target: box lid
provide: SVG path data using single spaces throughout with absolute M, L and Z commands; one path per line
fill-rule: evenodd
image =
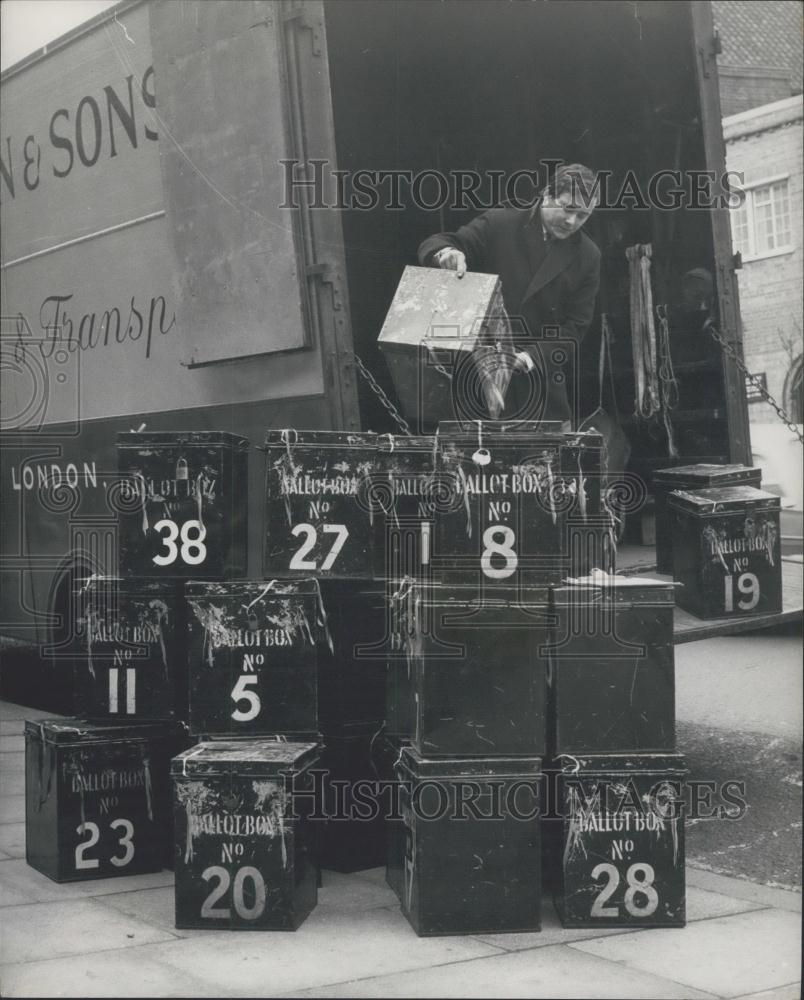
M 377 450 L 392 455 L 403 455 L 407 453 L 423 453 L 427 455 L 433 455 L 436 439 L 435 435 L 403 435 L 387 433 L 377 434 Z
M 98 722 L 75 718 L 55 718 L 57 719 L 25 720 L 25 737 L 45 742 L 62 745 L 85 745 L 89 743 L 115 743 L 135 740 L 146 741 L 186 737 L 187 729 L 183 723 L 173 722 L 136 722 L 120 723 Z
M 76 594 L 84 593 L 88 596 L 97 593 L 108 595 L 118 594 L 123 595 L 131 594 L 168 600 L 178 599 L 181 595 L 182 581 L 173 579 L 164 579 L 149 577 L 119 577 L 94 574 L 86 578 L 79 580 L 75 589 Z
M 302 578 L 293 580 L 232 580 L 217 582 L 190 580 L 185 585 L 186 597 L 217 599 L 222 598 L 264 599 L 269 600 L 273 598 L 314 596 L 317 600 L 321 592 L 316 578 Z
M 306 449 L 323 449 L 330 448 L 337 449 L 345 454 L 348 450 L 363 449 L 377 450 L 377 433 L 369 431 L 301 430 L 287 428 L 285 429 L 270 429 L 266 432 L 263 449 L 280 447 L 285 450 Z
M 677 489 L 689 486 L 702 487 L 741 483 L 760 485 L 762 470 L 755 467 L 749 467 L 739 464 L 703 464 L 681 466 L 658 470 L 653 473 L 653 483 L 670 486 Z
M 780 497 L 754 487 L 745 485 L 731 485 L 707 489 L 671 491 L 668 495 L 668 505 L 673 508 L 687 511 L 696 515 L 703 515 L 747 509 L 780 510 Z
M 451 584 L 429 584 L 418 591 L 423 604 L 448 610 L 453 607 L 457 613 L 464 609 L 471 610 L 477 609 L 478 617 L 485 612 L 498 614 L 508 611 L 518 614 L 509 617 L 527 619 L 529 609 L 541 611 L 546 610 L 550 602 L 550 589 L 548 585 L 523 588 L 517 596 L 497 596 L 495 592 L 489 590 L 479 595 L 477 585 Z
M 381 349 L 432 347 L 436 350 L 471 351 L 482 337 L 484 321 L 497 311 L 503 315 L 499 276 L 469 271 L 459 280 L 455 272 L 434 268 L 407 266 L 404 270 L 378 339 Z M 499 310 L 494 300 L 499 296 Z
M 683 755 L 674 753 L 640 754 L 560 754 L 558 760 L 563 775 L 569 777 L 576 775 L 583 777 L 592 775 L 611 776 L 650 774 L 656 774 L 664 776 L 683 776 L 689 772 Z
M 284 772 L 300 770 L 317 760 L 320 748 L 317 743 L 294 743 L 268 739 L 252 738 L 203 742 L 173 758 L 171 762 L 171 774 L 175 776 L 196 777 L 213 775 L 278 776 Z
M 625 576 L 594 570 L 591 574 L 582 577 L 566 578 L 560 587 L 553 588 L 553 596 L 556 606 L 565 606 L 592 602 L 597 603 L 613 603 L 627 605 L 675 605 L 675 582 L 635 576 Z
M 494 440 L 504 435 L 507 441 L 512 438 L 519 444 L 532 441 L 535 447 L 546 437 L 550 438 L 550 444 L 554 443 L 553 438 L 557 437 L 567 441 L 581 438 L 587 433 L 593 438 L 600 438 L 600 435 L 590 432 L 575 432 L 570 435 L 563 431 L 563 421 L 544 421 L 521 420 L 514 421 L 470 420 L 460 421 L 439 421 L 437 435 L 438 440 L 451 441 L 469 439 L 473 442 L 480 436 Z
M 399 764 L 417 777 L 479 778 L 486 776 L 511 776 L 535 779 L 541 772 L 541 757 L 529 757 L 429 758 L 422 757 L 413 747 L 405 746 L 400 751 Z
M 130 448 L 164 447 L 177 446 L 202 446 L 207 447 L 217 445 L 244 451 L 250 447 L 249 440 L 239 435 L 223 431 L 130 431 L 117 433 L 117 447 Z

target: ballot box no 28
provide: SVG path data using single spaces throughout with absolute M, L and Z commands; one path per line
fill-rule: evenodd
M 175 845 L 175 921 L 177 927 L 246 930 L 296 930 L 317 903 L 317 879 L 313 841 L 307 818 L 308 800 L 297 804 L 295 797 L 300 791 L 309 791 L 310 771 L 317 765 L 319 748 L 315 743 L 234 740 L 202 743 L 173 759 L 171 766 L 174 789 Z

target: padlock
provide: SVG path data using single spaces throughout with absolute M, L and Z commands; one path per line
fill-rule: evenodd
M 181 457 L 177 460 L 175 477 L 177 481 L 188 481 L 188 466 L 185 457 Z

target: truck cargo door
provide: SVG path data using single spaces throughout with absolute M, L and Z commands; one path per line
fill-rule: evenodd
M 321 4 L 243 0 L 222 4 L 195 1 L 152 5 L 151 18 L 165 203 L 174 252 L 181 327 L 186 340 L 185 363 L 193 366 L 304 349 L 321 354 L 325 391 L 331 398 L 333 426 L 357 426 L 357 406 L 345 296 L 340 219 L 336 210 L 315 210 L 310 190 L 301 185 L 288 197 L 287 178 L 303 176 L 306 162 L 319 157 L 335 167 L 331 104 Z

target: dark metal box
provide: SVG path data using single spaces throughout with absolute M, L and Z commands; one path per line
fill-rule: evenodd
M 561 886 L 554 901 L 564 927 L 609 927 L 685 926 L 684 826 L 682 792 L 686 769 L 683 757 L 676 754 L 622 755 L 567 756 L 559 784 L 559 805 L 563 819 Z
M 174 790 L 175 842 L 175 927 L 244 930 L 296 930 L 317 903 L 317 871 L 313 838 L 307 815 L 311 802 L 298 793 L 309 792 L 313 780 L 309 772 L 318 765 L 319 747 L 314 743 L 238 740 L 202 743 L 173 759 L 171 766 Z
M 119 574 L 150 578 L 188 578 L 223 579 L 245 575 L 247 570 L 248 440 L 226 432 L 125 432 L 117 435 L 118 466 L 121 479 L 114 505 L 119 514 Z
M 132 578 L 91 577 L 81 589 L 79 596 L 83 614 L 79 627 L 83 655 L 76 662 L 74 690 L 76 713 L 83 718 L 121 722 L 178 718 L 186 718 L 187 686 L 187 654 L 183 584 L 179 581 Z
M 187 582 L 186 591 L 188 606 L 189 720 L 191 732 L 258 736 L 281 733 L 317 731 L 317 643 L 328 634 L 317 580 L 292 581 L 235 581 L 224 583 Z
M 376 435 L 370 432 L 300 431 L 290 429 L 267 432 L 264 448 L 266 455 L 265 521 L 266 529 L 263 568 L 264 576 L 310 577 L 344 579 L 372 579 L 375 574 L 375 560 L 382 566 L 383 508 L 373 491 L 378 475 Z
M 678 605 L 702 619 L 734 617 L 779 613 L 782 609 L 781 548 L 780 531 L 780 497 L 749 486 L 729 486 L 712 489 L 674 492 L 667 497 L 673 535 L 673 576 L 681 584 L 677 596 Z
M 596 578 L 580 578 L 573 585 L 557 588 L 552 592 L 557 625 L 551 652 L 551 672 L 549 725 L 551 753 L 607 753 L 675 750 L 675 702 L 673 634 L 674 588 L 671 584 L 637 578 L 600 575 Z
M 405 748 L 396 770 L 400 782 L 405 833 L 405 848 L 401 892 L 402 911 L 419 936 L 541 930 L 540 835 L 538 816 L 541 798 L 539 758 L 423 759 L 413 748 Z
M 482 588 L 514 594 L 526 588 L 559 581 L 570 572 L 589 568 L 590 556 L 585 553 L 573 569 L 571 554 L 581 554 L 573 535 L 588 536 L 598 538 L 599 560 L 591 557 L 592 564 L 603 565 L 608 530 L 601 511 L 600 467 L 602 440 L 595 432 L 564 434 L 559 422 L 519 422 L 513 423 L 443 423 L 439 424 L 437 477 L 443 489 L 443 500 L 437 507 L 432 566 L 434 578 L 445 583 L 481 584 Z
M 668 494 L 675 490 L 694 490 L 733 485 L 745 485 L 760 488 L 763 470 L 736 464 L 724 465 L 706 464 L 688 465 L 654 471 L 652 480 L 655 503 L 655 525 L 657 572 L 667 574 L 673 573 L 673 537 L 672 524 L 667 504 Z
M 418 427 L 428 427 L 439 421 L 461 417 L 478 418 L 499 416 L 510 378 L 514 353 L 498 276 L 469 271 L 459 280 L 453 271 L 407 266 L 404 271 L 378 339 L 390 371 L 403 414 Z
M 413 657 L 414 730 L 412 744 L 420 755 L 428 757 L 544 756 L 545 746 L 547 646 L 553 621 L 547 588 L 533 589 L 517 601 L 478 596 L 474 588 L 435 586 L 422 593 Z
M 387 852 L 385 818 L 387 809 L 388 789 L 383 789 L 373 757 L 374 748 L 381 735 L 382 721 L 355 723 L 332 728 L 325 735 L 320 767 L 327 772 L 324 784 L 324 801 L 327 818 L 321 837 L 321 867 L 341 872 L 352 872 L 385 865 Z
M 26 857 L 28 864 L 59 883 L 161 871 L 172 839 L 169 784 L 169 760 L 189 743 L 183 728 L 171 723 L 130 723 L 116 726 L 71 718 L 26 721 Z
M 385 434 L 377 436 L 378 473 L 373 491 L 374 499 L 384 510 L 384 535 L 381 541 L 375 572 L 377 576 L 389 580 L 426 573 L 430 560 L 434 522 L 439 491 L 435 471 L 436 456 L 434 436 L 397 436 Z

